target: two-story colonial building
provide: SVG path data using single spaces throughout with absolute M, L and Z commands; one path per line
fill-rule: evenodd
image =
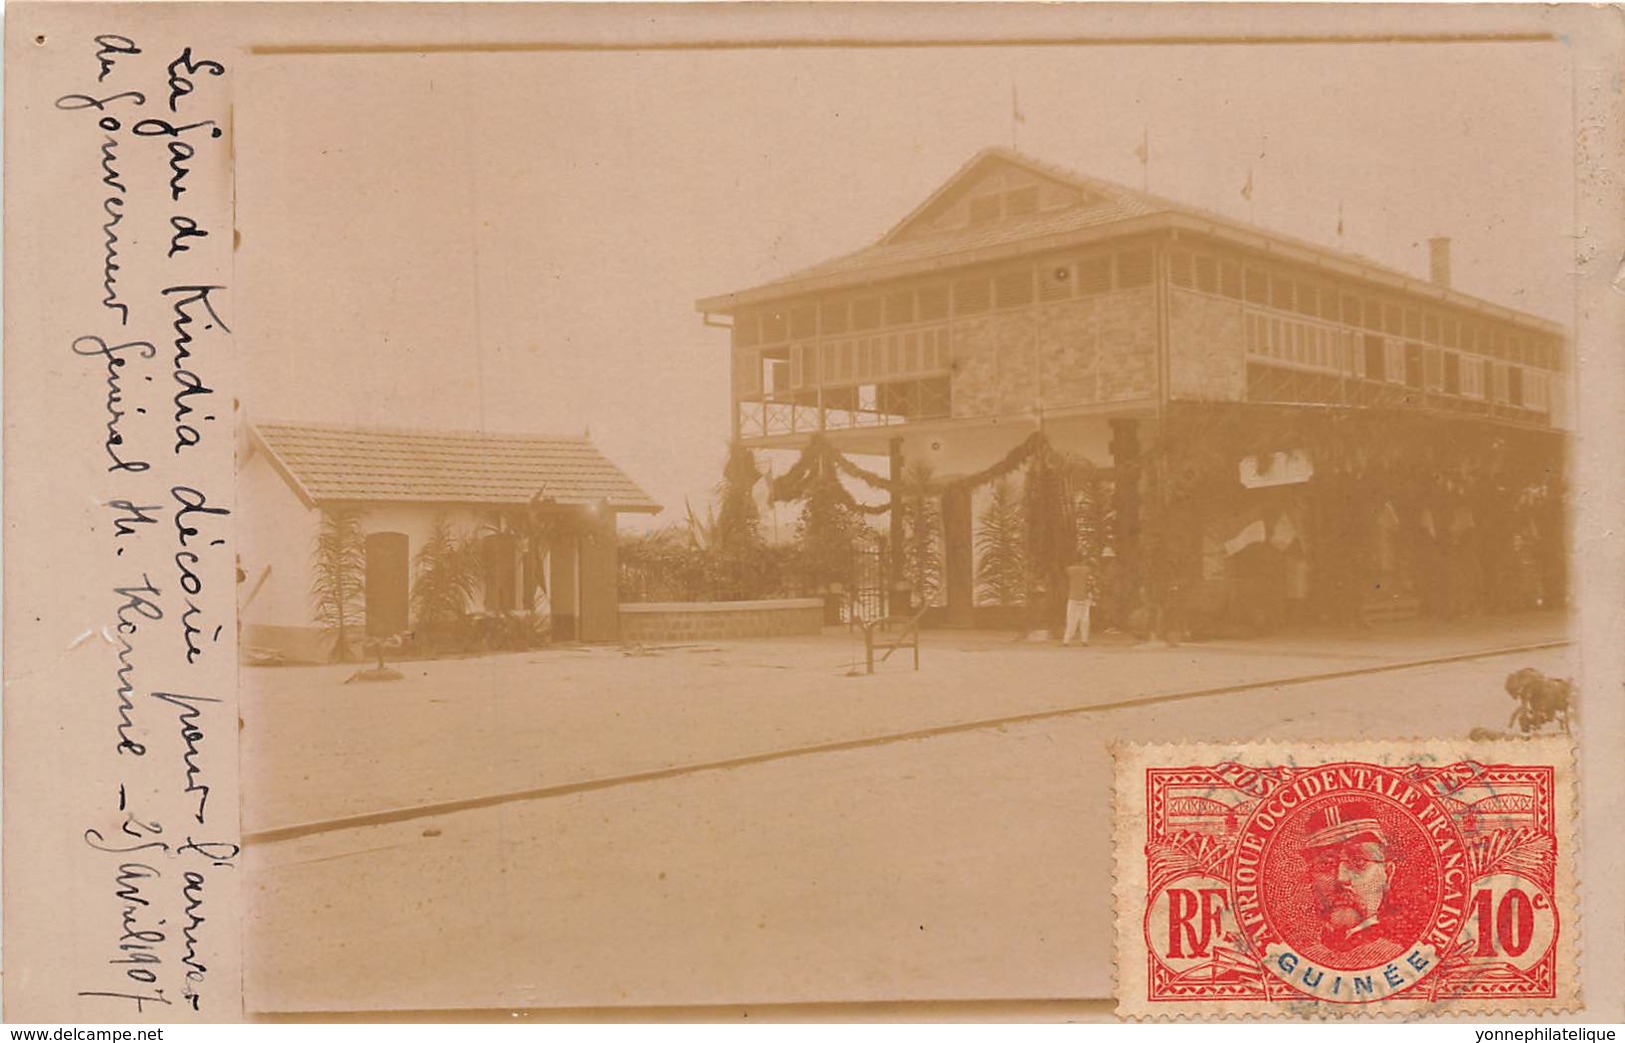
M 1452 490 L 1493 470 L 1501 482 L 1542 487 L 1559 499 L 1567 375 L 1563 330 L 1551 322 L 1459 292 L 1449 285 L 1449 241 L 1431 241 L 1431 278 L 1417 278 L 1360 258 L 1050 166 L 1005 148 L 984 150 L 873 245 L 767 284 L 696 302 L 709 323 L 731 320 L 733 433 L 753 448 L 795 448 L 817 432 L 845 452 L 889 457 L 895 475 L 906 460 L 927 460 L 941 480 L 985 469 L 1041 427 L 1055 447 L 1116 474 L 1117 554 L 1134 564 L 1141 528 L 1153 530 L 1172 493 L 1148 486 L 1144 468 L 1155 446 L 1203 440 L 1218 416 L 1242 431 L 1285 427 L 1298 441 L 1241 452 L 1245 438 L 1231 438 L 1220 466 L 1237 495 L 1200 507 L 1183 531 L 1176 574 L 1163 580 L 1219 605 L 1247 547 L 1269 545 L 1297 562 L 1278 571 L 1290 598 L 1326 577 L 1328 555 L 1358 556 L 1377 599 L 1427 603 L 1443 570 L 1480 586 L 1476 558 L 1562 538 L 1519 531 L 1477 540 L 1491 520 Z M 1363 473 L 1355 502 L 1347 485 L 1331 489 L 1329 437 L 1372 439 L 1375 426 L 1339 423 L 1353 415 L 1459 449 L 1424 495 Z M 962 490 L 944 496 L 946 606 L 950 620 L 969 623 L 974 603 L 972 497 Z M 1365 528 L 1327 525 L 1325 516 L 1344 510 L 1369 515 Z M 1459 598 L 1451 594 L 1432 607 L 1448 612 Z M 1133 571 L 1144 580 L 1157 566 L 1142 562 Z M 1509 452 L 1524 470 L 1504 475 Z

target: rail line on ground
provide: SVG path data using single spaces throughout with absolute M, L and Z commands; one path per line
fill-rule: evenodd
M 505 792 L 443 801 L 303 823 L 244 833 L 241 838 L 244 845 L 269 844 L 315 835 L 440 816 L 460 812 L 674 778 L 704 772 L 728 770 L 805 756 L 833 753 L 1058 718 L 1212 697 L 1245 691 L 1301 685 L 1561 648 L 1573 643 L 1566 639 L 1277 678 L 1158 694 L 961 721 L 898 732 L 810 744 L 690 764 L 677 765 Z

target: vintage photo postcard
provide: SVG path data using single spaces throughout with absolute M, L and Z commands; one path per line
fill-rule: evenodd
M 988 1019 L 1470 1018 L 1620 1020 L 1625 959 L 1616 805 L 1625 785 L 1622 547 L 1622 24 L 1611 8 L 1453 5 L 21 3 L 6 18 L 4 1016 L 12 1022 L 195 1022 L 354 1019 Z

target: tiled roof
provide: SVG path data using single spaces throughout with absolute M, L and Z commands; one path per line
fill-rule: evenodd
M 1145 200 L 1126 196 L 1095 206 L 1076 207 L 1036 213 L 1020 219 L 938 233 L 892 242 L 882 241 L 866 248 L 823 262 L 766 285 L 792 284 L 825 276 L 929 261 L 1015 242 L 1080 231 L 1154 213 L 1167 211 Z
M 562 504 L 585 505 L 604 502 L 617 511 L 658 512 L 659 506 L 585 437 L 414 431 L 284 423 L 258 423 L 253 431 L 283 470 L 310 501 L 371 501 L 479 504 L 525 504 L 537 493 Z
M 1455 291 L 1444 291 L 1390 266 L 1349 251 L 1327 247 L 1098 178 L 1086 176 L 1001 146 L 981 150 L 923 203 L 872 245 L 751 288 L 695 302 L 700 310 L 728 312 L 742 304 L 763 302 L 793 293 L 821 290 L 952 267 L 1018 251 L 1021 243 L 1066 241 L 1066 236 L 1141 218 L 1188 224 L 1193 221 L 1204 230 L 1233 232 L 1271 244 L 1306 251 L 1318 259 L 1356 265 L 1367 275 L 1378 274 L 1436 296 L 1443 294 L 1458 304 L 1490 309 L 1499 315 L 1558 330 L 1551 321 Z M 926 232 L 913 231 L 910 226 L 981 167 L 997 161 L 1020 167 L 1080 190 L 1090 202 L 990 223 Z

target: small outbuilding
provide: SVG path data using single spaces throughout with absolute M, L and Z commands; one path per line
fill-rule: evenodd
M 545 614 L 553 639 L 601 642 L 618 640 L 617 519 L 624 512 L 655 513 L 661 508 L 586 437 L 406 430 L 270 422 L 248 425 L 238 459 L 239 567 L 241 643 L 254 657 L 316 662 L 329 659 L 335 637 L 316 596 L 323 523 L 341 515 L 349 521 L 349 562 L 361 585 L 353 600 L 360 614 L 346 633 L 380 639 L 411 633 L 419 621 L 412 591 L 422 575 L 422 550 L 439 534 L 453 536 L 473 562 L 467 611 L 491 618 Z

